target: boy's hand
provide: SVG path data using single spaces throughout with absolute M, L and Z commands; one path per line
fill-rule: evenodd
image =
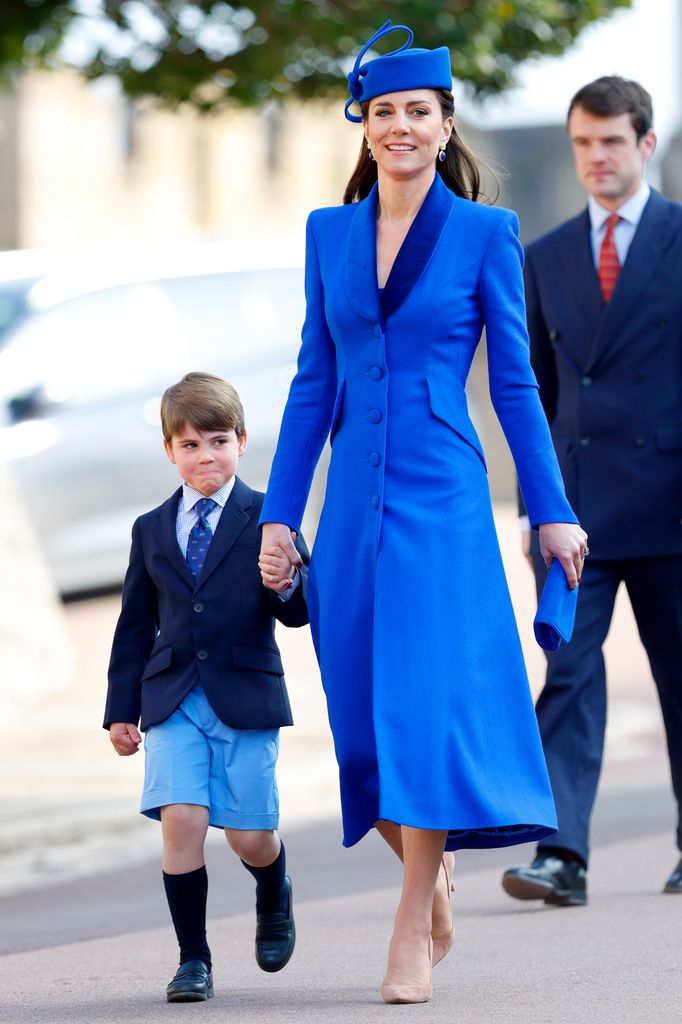
M 259 559 L 259 565 L 263 582 L 265 586 L 279 591 L 288 589 L 295 574 L 296 568 L 289 557 L 281 547 L 277 546 L 262 547 Z M 292 542 L 296 537 L 296 533 L 291 531 Z
M 136 753 L 142 740 L 141 735 L 136 726 L 130 723 L 112 723 L 109 730 L 110 740 L 119 756 L 127 756 Z

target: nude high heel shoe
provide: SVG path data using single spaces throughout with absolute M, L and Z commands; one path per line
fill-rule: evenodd
M 381 987 L 381 995 L 386 1004 L 402 1004 L 421 1003 L 429 1001 L 432 995 L 431 968 L 431 961 L 433 954 L 433 943 L 429 935 L 428 944 L 429 970 L 429 977 L 427 982 L 384 982 Z
M 432 933 L 433 946 L 432 961 L 432 966 L 438 964 L 447 954 L 454 944 L 455 932 L 454 919 L 450 905 L 450 928 L 447 932 Z M 454 892 L 455 888 L 452 879 L 452 871 L 454 868 L 454 855 L 444 854 L 441 863 L 445 877 L 448 902 L 450 899 L 450 893 Z M 448 872 L 448 861 L 452 866 L 452 870 Z

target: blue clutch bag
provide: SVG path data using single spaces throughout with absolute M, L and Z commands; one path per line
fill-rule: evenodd
M 552 563 L 547 576 L 534 621 L 534 634 L 539 645 L 546 651 L 556 651 L 562 641 L 569 642 L 573 632 L 579 587 L 569 590 L 565 573 L 559 560 L 555 558 Z

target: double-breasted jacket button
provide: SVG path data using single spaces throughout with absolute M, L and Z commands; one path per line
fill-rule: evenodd
M 372 380 L 377 381 L 381 380 L 383 376 L 383 369 L 379 366 L 376 365 L 371 367 L 370 372 L 370 376 Z
M 193 609 L 195 613 L 202 613 L 205 609 L 205 605 L 202 601 L 197 601 L 193 603 Z
M 581 446 L 586 447 L 590 445 L 591 443 L 591 437 L 587 436 L 584 436 L 580 438 L 579 442 Z
M 589 376 L 583 376 L 580 382 L 582 387 L 587 387 L 591 386 L 592 382 L 592 378 Z
M 369 504 L 372 509 L 378 509 L 380 500 L 378 494 L 374 494 L 370 496 Z
M 197 658 L 202 661 L 207 659 L 208 657 L 208 652 L 207 650 L 202 648 L 197 651 Z
M 372 467 L 379 467 L 381 460 L 380 454 L 376 452 L 371 452 L 369 455 L 367 460 Z
M 381 411 L 377 409 L 371 409 L 368 414 L 368 418 L 372 423 L 377 424 L 381 422 L 382 416 Z
M 643 447 L 645 444 L 645 437 L 642 435 L 637 435 L 633 438 L 635 447 Z

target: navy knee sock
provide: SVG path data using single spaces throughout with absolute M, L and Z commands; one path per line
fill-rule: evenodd
M 255 867 L 242 860 L 242 864 L 253 876 L 256 880 L 256 910 L 258 914 L 266 913 L 287 912 L 287 901 L 284 891 L 284 882 L 286 871 L 286 862 L 284 845 L 281 843 L 279 855 L 271 864 L 264 867 Z
M 180 949 L 180 963 L 195 959 L 203 960 L 211 969 L 211 955 L 206 936 L 206 911 L 208 880 L 205 865 L 193 871 L 180 874 L 169 874 L 163 872 L 164 886 Z

